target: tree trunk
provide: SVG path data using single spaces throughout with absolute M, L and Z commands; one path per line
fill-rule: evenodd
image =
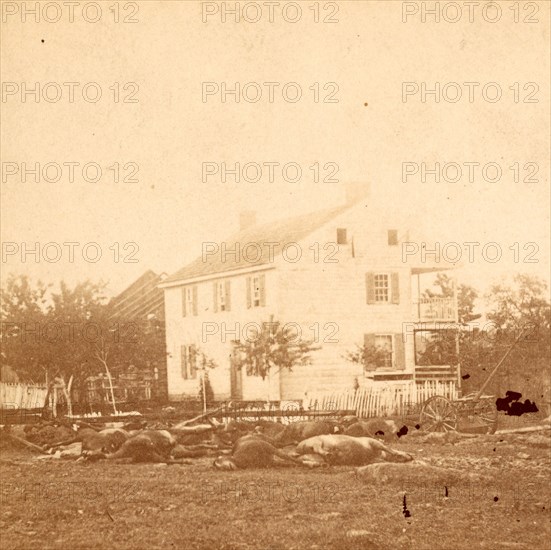
M 42 416 L 44 419 L 46 412 L 47 409 L 50 408 L 50 404 L 52 392 L 52 386 L 53 382 L 48 381 L 47 384 L 47 390 L 46 395 L 44 399 L 44 402 L 42 412 Z M 52 409 L 52 413 L 53 415 L 53 411 Z
M 203 407 L 203 413 L 205 414 L 207 411 L 207 399 L 206 392 L 205 375 L 205 371 L 204 369 L 202 375 L 202 379 Z
M 71 391 L 73 380 L 73 375 L 71 375 L 68 384 L 63 386 L 64 395 L 67 403 L 67 415 L 71 417 L 73 414 L 72 402 L 71 395 Z
M 117 413 L 115 398 L 113 385 L 112 378 L 110 371 L 106 362 L 104 362 L 104 365 L 108 379 L 109 383 L 111 398 L 112 401 L 114 414 L 116 415 Z
M 57 389 L 54 384 L 52 395 L 52 416 L 57 419 Z
M 99 356 L 99 353 L 98 355 L 98 359 L 102 364 L 104 367 L 108 379 L 110 391 L 114 414 L 117 415 L 116 403 L 115 398 L 113 385 L 111 373 L 106 360 Z

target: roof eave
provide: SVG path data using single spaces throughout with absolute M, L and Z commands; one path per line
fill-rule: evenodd
M 254 266 L 228 271 L 217 272 L 205 275 L 189 278 L 185 278 L 173 281 L 163 282 L 157 286 L 162 289 L 193 284 L 210 280 L 226 278 L 244 274 L 273 269 L 277 266 L 273 264 L 260 264 Z

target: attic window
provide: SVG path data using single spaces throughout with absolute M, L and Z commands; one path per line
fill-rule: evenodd
M 398 245 L 398 235 L 397 230 L 388 230 L 387 234 L 388 244 L 389 246 L 393 246 Z
M 337 244 L 340 245 L 346 245 L 347 243 L 347 232 L 346 228 L 337 228 Z

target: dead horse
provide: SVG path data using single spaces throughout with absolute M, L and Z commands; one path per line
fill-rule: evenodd
M 144 463 L 186 464 L 190 462 L 186 460 L 177 460 L 172 457 L 171 454 L 176 444 L 176 440 L 168 431 L 162 430 L 147 430 L 129 439 L 114 453 L 105 455 L 106 459 L 125 462 Z
M 296 452 L 299 456 L 313 453 L 324 457 L 330 464 L 341 465 L 365 465 L 378 462 L 409 462 L 414 458 L 408 453 L 391 449 L 378 440 L 367 437 L 356 437 L 337 434 L 333 435 L 319 435 L 303 441 L 297 446 Z
M 216 468 L 223 470 L 231 470 L 253 468 L 264 468 L 272 466 L 276 463 L 276 457 L 285 461 L 295 463 L 301 463 L 296 459 L 288 455 L 263 439 L 253 436 L 245 436 L 236 442 L 231 457 L 225 456 L 219 456 L 213 463 Z

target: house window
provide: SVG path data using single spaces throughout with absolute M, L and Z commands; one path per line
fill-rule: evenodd
M 231 284 L 229 280 L 222 281 L 215 281 L 213 284 L 213 308 L 214 312 L 225 311 L 230 311 L 231 307 L 231 297 L 230 284 Z
M 196 354 L 196 350 L 194 345 L 181 345 L 181 371 L 183 379 L 197 379 Z
M 369 333 L 364 335 L 364 346 L 367 352 L 364 368 L 366 376 L 371 376 L 375 370 L 405 370 L 406 366 L 404 341 L 402 333 L 394 334 L 383 334 Z
M 219 311 L 226 311 L 226 299 L 225 286 L 223 281 L 217 283 L 217 293 L 218 307 Z
M 346 228 L 337 228 L 337 244 L 340 245 L 346 245 L 347 243 L 347 232 Z
M 263 307 L 266 305 L 265 274 L 259 274 L 247 278 L 246 284 L 247 288 L 247 308 L 259 307 Z
M 389 274 L 375 274 L 374 278 L 374 282 L 375 302 L 390 302 L 390 293 Z
M 400 295 L 399 272 L 386 273 L 368 272 L 366 275 L 366 300 L 367 304 L 400 304 Z
M 260 305 L 261 298 L 260 277 L 256 276 L 252 278 L 252 288 L 253 292 L 252 297 L 252 301 L 253 307 L 259 307 Z
M 182 313 L 184 317 L 189 316 L 196 316 L 198 313 L 198 295 L 197 284 L 192 286 L 186 286 L 182 288 Z
M 392 368 L 393 364 L 393 340 L 392 335 L 375 335 L 375 339 L 374 342 L 376 347 L 385 353 L 381 367 L 384 368 Z
M 186 287 L 185 291 L 186 293 L 186 298 L 185 296 L 186 304 L 186 311 L 192 312 L 193 310 L 194 303 L 193 296 L 193 288 L 191 287 Z
M 397 230 L 388 230 L 387 235 L 387 241 L 389 246 L 393 246 L 398 245 L 398 234 Z

